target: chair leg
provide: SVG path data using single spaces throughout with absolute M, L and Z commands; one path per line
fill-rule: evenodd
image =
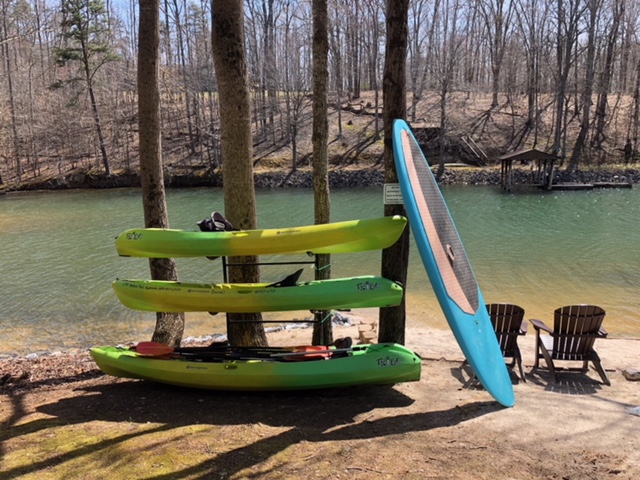
M 540 349 L 541 346 L 540 335 L 538 331 L 536 331 L 535 342 L 534 349 L 535 347 L 535 355 L 534 364 L 532 370 L 532 372 L 538 369 L 539 365 Z
M 525 379 L 522 363 L 522 359 L 519 351 L 518 350 L 514 356 L 514 362 L 516 362 L 518 366 L 520 374 L 520 379 L 521 377 L 522 381 L 526 383 L 526 377 Z
M 612 384 L 611 383 L 606 372 L 602 366 L 602 365 L 599 358 L 592 360 L 593 363 L 596 370 L 600 376 L 604 384 L 609 386 Z
M 544 345 L 542 343 L 540 346 L 540 351 L 542 354 L 545 361 L 547 367 L 552 377 L 553 383 L 557 383 L 556 372 L 556 370 L 552 359 L 551 356 Z

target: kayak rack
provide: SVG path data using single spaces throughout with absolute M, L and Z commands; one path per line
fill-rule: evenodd
M 317 256 L 312 254 L 314 257 L 313 261 L 309 260 L 305 261 L 297 261 L 265 262 L 241 263 L 232 263 L 228 261 L 228 257 L 224 256 L 222 257 L 223 279 L 224 283 L 229 283 L 228 274 L 228 268 L 235 266 L 244 266 L 251 265 L 249 266 L 272 265 L 315 265 L 317 271 L 318 267 L 318 263 Z
M 307 256 L 313 256 L 314 260 L 298 261 L 283 261 L 263 262 L 241 263 L 236 263 L 230 262 L 227 256 L 221 257 L 222 261 L 223 279 L 224 283 L 229 283 L 229 275 L 228 271 L 229 267 L 238 266 L 245 266 L 249 265 L 253 266 L 270 265 L 314 265 L 316 270 L 320 269 L 318 260 L 318 256 L 308 252 Z M 227 313 L 227 323 L 309 323 L 322 323 L 332 317 L 334 313 L 330 311 L 323 319 L 319 320 L 245 320 L 238 320 L 230 321 Z

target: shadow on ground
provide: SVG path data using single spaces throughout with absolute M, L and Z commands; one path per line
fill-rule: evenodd
M 131 432 L 15 469 L 8 473 L 14 477 L 27 474 L 101 451 L 136 436 L 156 432 L 167 432 L 175 428 L 193 425 L 230 426 L 249 426 L 260 424 L 279 428 L 278 433 L 262 437 L 256 436 L 240 447 L 212 456 L 201 462 L 174 473 L 147 478 L 211 478 L 212 474 L 228 476 L 260 464 L 272 456 L 300 442 L 326 442 L 348 440 L 368 439 L 451 426 L 502 409 L 496 402 L 477 402 L 444 410 L 420 411 L 411 410 L 414 400 L 394 387 L 367 387 L 301 392 L 244 393 L 232 392 L 214 392 L 182 389 L 141 381 L 118 381 L 84 386 L 76 390 L 74 395 L 40 405 L 36 411 L 51 416 L 15 426 L 4 440 L 58 425 L 80 425 L 94 421 L 113 422 L 128 422 L 158 425 L 149 430 Z

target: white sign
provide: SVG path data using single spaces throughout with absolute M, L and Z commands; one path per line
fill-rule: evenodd
M 384 184 L 384 205 L 400 204 L 404 204 L 403 200 L 402 195 L 399 184 L 395 183 L 396 184 Z

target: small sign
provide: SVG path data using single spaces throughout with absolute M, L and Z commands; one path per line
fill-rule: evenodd
M 384 205 L 400 204 L 400 205 L 404 203 L 399 183 L 398 185 L 397 183 L 394 184 L 384 184 Z

